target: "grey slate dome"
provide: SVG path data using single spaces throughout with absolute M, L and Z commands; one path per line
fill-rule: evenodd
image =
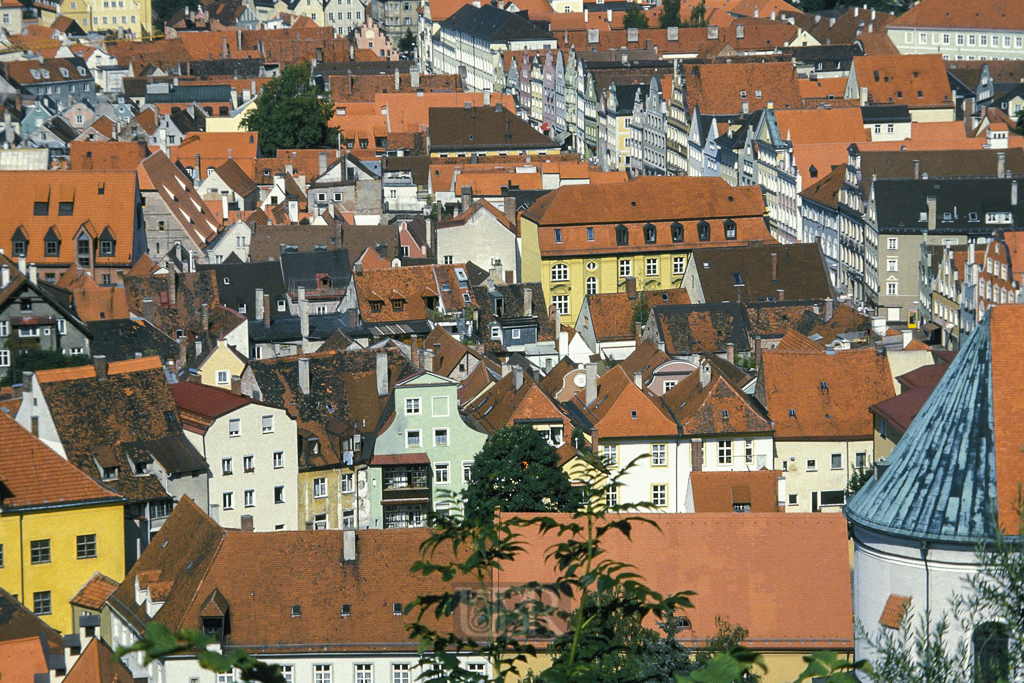
M 967 543 L 994 536 L 997 528 L 995 515 L 997 498 L 992 361 L 991 310 L 966 342 L 944 376 L 888 459 L 887 469 L 852 497 L 845 510 L 846 518 L 857 525 L 895 536 L 926 540 Z

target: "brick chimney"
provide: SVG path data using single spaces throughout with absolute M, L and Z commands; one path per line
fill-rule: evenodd
M 597 367 L 596 363 L 588 363 L 585 367 L 586 378 L 585 387 L 585 402 L 587 406 L 591 405 L 597 398 Z
M 241 531 L 245 533 L 254 533 L 254 523 L 252 515 L 241 515 Z
M 269 327 L 270 325 L 270 294 L 263 294 L 263 322 L 264 326 Z
M 778 254 L 774 252 L 771 255 L 771 279 L 773 283 L 777 282 L 778 276 Z
M 172 307 L 176 306 L 176 273 L 171 266 L 171 268 L 169 268 L 166 280 L 168 299 L 168 305 Z
M 630 276 L 625 278 L 625 291 L 626 291 L 628 300 L 633 301 L 637 299 L 637 286 L 635 277 Z
M 105 355 L 97 355 L 93 357 L 93 362 L 96 378 L 100 381 L 106 381 L 108 378 L 108 363 Z

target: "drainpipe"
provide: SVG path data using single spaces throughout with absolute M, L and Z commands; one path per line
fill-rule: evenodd
M 930 610 L 930 580 L 928 564 L 928 540 L 920 540 L 922 559 L 924 563 L 925 573 L 925 587 L 926 591 L 925 608 L 927 614 Z

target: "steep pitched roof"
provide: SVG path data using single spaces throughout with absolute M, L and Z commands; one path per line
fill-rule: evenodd
M 155 189 L 174 217 L 193 241 L 197 247 L 201 248 L 214 238 L 220 227 L 193 187 L 191 181 L 166 155 L 158 151 L 142 162 L 139 167 L 140 183 L 144 189 Z
M 819 245 L 812 244 L 764 245 L 694 251 L 691 256 L 697 278 L 705 301 L 714 303 L 729 301 L 763 301 L 781 298 L 800 300 L 828 299 L 835 296 L 825 261 Z
M 529 374 L 524 372 L 520 386 L 516 387 L 514 371 L 505 376 L 480 397 L 464 408 L 467 417 L 482 427 L 489 435 L 504 427 L 510 426 L 519 421 L 548 420 L 557 420 L 563 424 L 563 434 L 567 436 L 572 430 L 568 419 L 549 396 L 541 389 Z
M 354 277 L 361 316 L 366 323 L 394 322 L 426 319 L 428 315 L 428 302 L 435 303 L 440 300 L 447 311 L 455 311 L 467 306 L 475 307 L 475 299 L 467 275 L 464 280 L 458 273 L 466 273 L 463 264 L 406 266 L 397 268 L 365 269 Z M 464 295 L 469 296 L 469 301 L 465 300 Z
M 772 433 L 772 424 L 749 396 L 735 383 L 721 372 L 718 367 L 704 360 L 699 370 L 688 375 L 660 398 L 679 424 L 684 434 L 698 435 Z
M 995 0 L 977 5 L 960 3 L 950 0 L 924 0 L 913 5 L 890 25 L 894 28 L 907 29 L 921 28 L 962 29 L 981 29 L 1007 31 L 1024 31 L 1024 19 L 1019 2 L 1012 0 Z
M 626 291 L 616 293 L 592 294 L 586 296 L 591 318 L 583 324 L 592 324 L 596 340 L 602 342 L 633 339 L 635 335 L 634 309 L 640 298 L 632 301 Z M 686 289 L 670 289 L 666 290 L 653 290 L 640 292 L 638 296 L 643 296 L 647 305 L 665 305 L 690 304 L 690 298 Z
M 853 68 L 856 72 L 857 86 L 868 89 L 868 101 L 875 104 L 904 104 L 913 108 L 938 107 L 946 108 L 953 107 L 952 93 L 948 80 L 944 63 L 939 53 L 918 55 L 883 55 L 855 57 Z
M 99 638 L 93 637 L 64 679 L 64 683 L 131 683 L 134 679 L 130 671 L 122 662 L 114 656 L 114 652 Z
M 794 351 L 765 351 L 762 357 L 762 370 L 759 378 L 758 395 L 764 397 L 764 402 L 774 424 L 777 440 L 848 440 L 872 438 L 873 428 L 869 407 L 895 395 L 887 359 L 872 349 L 856 349 L 829 353 Z
M 550 149 L 556 147 L 556 143 L 550 138 L 535 129 L 501 104 L 495 107 L 430 108 L 429 115 L 430 142 L 432 151 L 474 151 L 497 150 Z
M 749 505 L 749 512 L 756 513 L 779 512 L 778 491 L 779 472 L 763 469 L 749 472 L 721 472 L 717 471 L 691 472 L 690 477 L 694 513 L 726 513 L 735 511 L 734 505 Z
M 69 602 L 73 605 L 97 611 L 101 609 L 105 600 L 118 588 L 119 582 L 100 573 L 96 572 Z
M 115 492 L 91 479 L 29 432 L 6 414 L 0 412 L 0 440 L 5 445 L 0 451 L 0 507 L 9 510 L 51 505 L 87 505 L 97 503 L 109 504 L 123 500 Z
M 597 381 L 597 391 L 595 400 L 587 405 L 585 388 L 579 390 L 571 400 L 563 404 L 573 418 L 586 426 L 598 429 L 601 438 L 627 438 L 635 436 L 640 429 L 646 435 L 673 436 L 677 435 L 677 426 L 659 399 L 649 392 L 636 386 L 633 377 L 627 376 L 621 366 L 616 366 L 603 374 Z
M 777 110 L 801 107 L 802 101 L 794 67 L 790 61 L 780 62 L 755 62 L 715 63 L 686 66 L 687 102 L 691 110 L 698 105 L 702 114 L 733 115 L 740 114 L 745 103 L 751 111 L 771 106 Z

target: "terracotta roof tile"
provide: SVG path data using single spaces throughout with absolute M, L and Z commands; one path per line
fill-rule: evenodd
M 758 471 L 744 472 L 719 472 L 715 471 L 693 472 L 690 475 L 694 513 L 726 513 L 736 511 L 735 505 L 749 505 L 748 512 L 759 513 L 779 512 L 778 491 L 779 472 L 763 469 Z
M 942 56 L 936 53 L 921 55 L 863 56 L 854 58 L 851 75 L 855 72 L 857 87 L 868 89 L 868 101 L 874 104 L 903 104 L 913 108 L 954 107 L 951 90 Z
M 659 398 L 636 386 L 633 377 L 627 375 L 621 366 L 616 366 L 603 374 L 597 381 L 597 395 L 594 401 L 588 405 L 585 400 L 585 388 L 578 391 L 571 401 L 566 404 L 573 416 L 588 421 L 592 427 L 597 428 L 601 438 L 634 438 L 640 429 L 646 435 L 673 436 L 677 435 L 677 426 Z
M 995 0 L 977 5 L 961 3 L 954 0 L 925 0 L 914 5 L 891 24 L 893 28 L 910 29 L 917 28 L 968 29 L 982 29 L 1012 31 L 1024 31 L 1024 20 L 1019 2 L 1012 0 Z
M 696 371 L 683 378 L 678 384 L 660 398 L 679 424 L 684 434 L 699 435 L 772 433 L 772 424 L 750 396 L 745 393 L 742 388 L 720 372 L 717 366 L 704 359 L 701 363 L 703 370 Z
M 583 322 L 592 324 L 596 339 L 602 342 L 633 339 L 636 334 L 633 316 L 637 301 L 632 301 L 626 292 L 587 295 L 586 299 L 590 314 L 590 320 Z M 641 292 L 649 306 L 660 305 L 689 304 L 690 299 L 686 289 L 671 289 L 667 290 L 653 290 Z
M 893 629 L 899 629 L 905 616 L 913 600 L 909 597 L 894 594 L 890 594 L 887 599 L 881 615 L 878 621 L 882 626 Z
M 696 104 L 702 114 L 739 115 L 745 102 L 752 111 L 772 105 L 776 111 L 803 106 L 794 66 L 789 62 L 751 62 L 691 65 L 686 66 L 687 96 L 688 105 L 692 109 Z
M 775 115 L 780 134 L 795 144 L 814 144 L 834 142 L 840 140 L 846 143 L 869 141 L 869 135 L 864 126 L 862 113 L 858 106 L 849 108 L 782 110 L 776 110 Z
M 135 171 L 138 166 L 149 154 L 147 147 L 143 144 L 134 142 L 104 141 L 93 141 L 75 140 L 70 143 L 70 168 L 74 170 Z
M 101 609 L 105 600 L 118 588 L 119 582 L 97 572 L 86 583 L 69 602 L 74 605 L 97 611 Z
M 455 311 L 467 306 L 476 307 L 475 300 L 468 279 L 458 280 L 456 269 L 466 272 L 462 264 L 449 265 L 406 266 L 394 268 L 365 270 L 354 278 L 360 312 L 365 322 L 372 323 L 423 320 L 428 318 L 428 310 L 433 310 L 438 298 L 442 301 L 447 312 Z M 469 295 L 469 301 L 465 302 L 464 295 Z M 428 299 L 433 301 L 428 309 Z

